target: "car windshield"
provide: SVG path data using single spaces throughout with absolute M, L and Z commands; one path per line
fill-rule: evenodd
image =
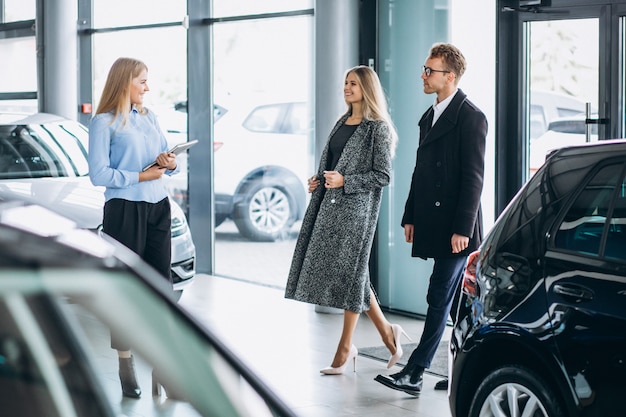
M 71 177 L 87 175 L 88 171 L 87 151 L 88 135 L 86 128 L 76 122 L 69 121 L 62 123 L 58 123 L 35 125 L 26 125 L 16 124 L 0 125 L 0 179 L 13 179 L 51 177 Z

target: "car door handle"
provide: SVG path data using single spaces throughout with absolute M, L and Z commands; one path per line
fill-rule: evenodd
M 569 284 L 554 284 L 553 291 L 557 294 L 562 295 L 571 298 L 575 298 L 577 302 L 584 301 L 589 301 L 593 299 L 593 292 L 586 288 L 581 286 Z

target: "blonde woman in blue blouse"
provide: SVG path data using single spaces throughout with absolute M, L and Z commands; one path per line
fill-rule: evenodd
M 130 248 L 171 282 L 171 224 L 170 205 L 166 190 L 161 180 L 163 174 L 170 175 L 178 171 L 175 155 L 168 153 L 166 140 L 159 126 L 154 113 L 143 107 L 144 94 L 149 91 L 147 66 L 141 61 L 130 58 L 118 58 L 110 69 L 96 113 L 89 124 L 89 176 L 94 185 L 106 187 L 103 223 L 103 231 Z M 121 335 L 111 332 L 111 347 L 119 352 L 119 374 L 123 396 L 139 399 L 141 390 L 137 381 L 131 348 Z M 141 169 L 156 160 L 157 165 L 145 171 Z

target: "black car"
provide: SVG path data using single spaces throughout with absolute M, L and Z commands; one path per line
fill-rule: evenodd
M 501 215 L 479 249 L 469 256 L 457 317 L 450 344 L 451 370 L 449 396 L 452 416 L 467 416 L 626 416 L 626 372 L 626 141 L 615 140 L 559 149 L 550 155 L 543 166 L 518 193 Z

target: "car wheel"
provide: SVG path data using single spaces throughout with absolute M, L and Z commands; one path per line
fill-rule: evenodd
M 234 221 L 240 233 L 247 238 L 256 241 L 273 241 L 284 235 L 293 224 L 294 211 L 292 200 L 285 190 L 274 185 L 270 185 L 260 180 L 252 182 L 246 189 L 241 202 L 236 204 L 233 211 L 234 215 Z
M 528 369 L 522 367 L 506 366 L 497 369 L 489 374 L 479 386 L 474 396 L 470 409 L 469 417 L 476 417 L 499 416 L 503 417 L 518 416 L 549 417 L 559 417 L 564 416 L 553 392 L 541 378 Z

